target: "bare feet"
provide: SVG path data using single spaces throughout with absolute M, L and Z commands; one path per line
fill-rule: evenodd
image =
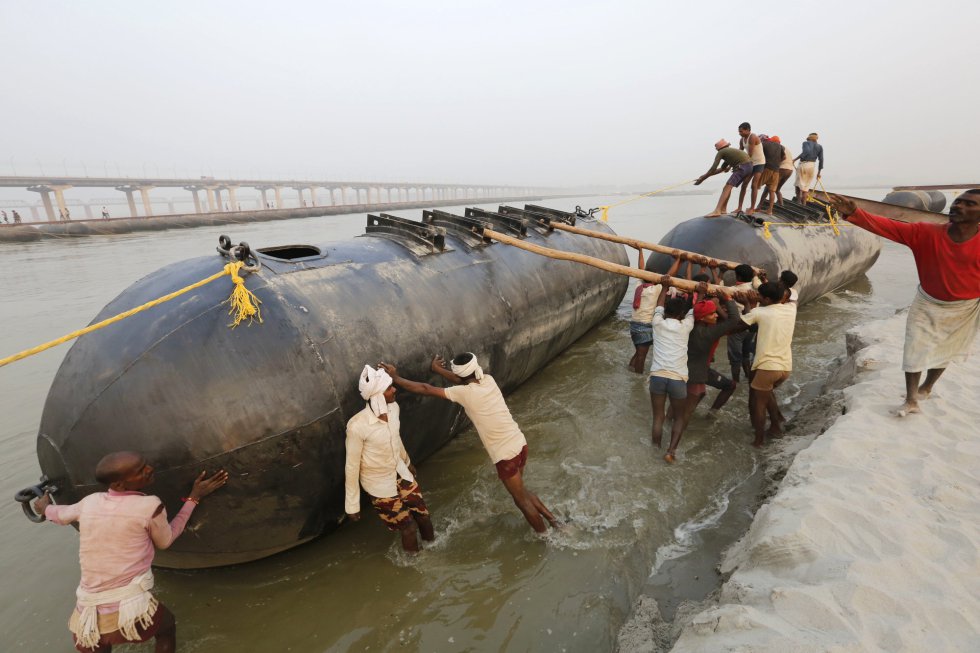
M 659 449 L 662 448 L 662 432 L 659 438 L 656 434 L 652 434 L 652 442 L 655 447 Z
M 755 440 L 752 442 L 752 446 L 756 448 L 762 448 L 764 445 L 764 441 L 760 440 Z
M 705 215 L 704 217 L 709 218 L 720 217 L 723 213 L 716 211 L 713 212 Z
M 755 208 L 751 208 L 746 211 L 745 210 L 746 215 L 753 215 L 756 210 Z
M 901 418 L 903 418 L 910 414 L 917 413 L 921 412 L 919 407 L 917 401 L 907 401 L 896 411 L 896 415 Z
M 928 400 L 931 396 L 931 388 L 927 389 L 922 387 L 920 387 L 917 392 L 917 400 Z
M 673 464 L 675 461 L 675 454 L 672 452 L 667 452 L 664 457 L 664 460 L 669 464 Z

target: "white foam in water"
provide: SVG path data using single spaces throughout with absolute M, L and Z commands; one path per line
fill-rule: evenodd
M 716 525 L 729 507 L 731 494 L 748 480 L 758 470 L 758 464 L 753 461 L 753 467 L 749 474 L 730 486 L 723 492 L 715 496 L 712 502 L 691 519 L 681 524 L 674 529 L 674 541 L 668 544 L 662 545 L 657 551 L 650 575 L 656 574 L 664 562 L 677 558 L 691 551 L 695 544 L 695 534 Z

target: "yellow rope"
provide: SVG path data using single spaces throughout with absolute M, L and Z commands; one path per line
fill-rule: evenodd
M 692 183 L 698 179 L 695 178 L 653 191 L 646 193 L 618 202 L 609 205 L 601 206 L 602 211 L 601 216 L 601 220 L 605 222 L 608 221 L 608 213 L 609 209 L 648 197 L 685 185 Z
M 807 199 L 807 203 L 814 203 L 824 208 L 828 217 L 829 223 L 793 223 L 771 222 L 763 222 L 763 237 L 769 240 L 772 236 L 770 229 L 771 226 L 812 227 L 831 227 L 834 231 L 835 236 L 840 236 L 840 227 L 853 225 L 847 224 L 841 224 L 835 217 L 831 206 L 828 204 L 817 199 L 811 195 Z M 826 196 L 830 196 L 819 177 L 817 180 Z
M 233 328 L 239 324 L 247 317 L 251 321 L 254 316 L 261 323 L 261 316 L 257 307 L 259 301 L 255 295 L 244 286 L 244 281 L 239 275 L 240 268 L 245 264 L 241 261 L 225 264 L 222 271 L 193 284 L 102 321 L 72 332 L 59 338 L 7 357 L 0 360 L 0 367 L 41 352 L 124 319 L 175 298 L 190 291 L 201 287 L 225 275 L 231 276 L 234 286 L 232 294 L 227 301 L 231 304 L 230 314 L 234 314 L 234 320 L 229 326 Z

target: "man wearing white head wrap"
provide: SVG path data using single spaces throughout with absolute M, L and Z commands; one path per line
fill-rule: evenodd
M 400 533 L 403 547 L 407 552 L 418 552 L 419 546 L 416 531 L 416 525 L 425 541 L 434 540 L 434 530 L 409 457 L 400 436 L 400 408 L 394 401 L 396 390 L 388 373 L 365 365 L 359 378 L 358 388 L 367 405 L 347 422 L 345 481 L 345 511 L 354 522 L 360 519 L 360 494 L 361 486 L 372 498 L 372 505 L 389 530 Z
M 365 365 L 362 371 L 359 382 L 359 391 L 363 399 L 367 401 L 376 418 L 387 413 L 387 402 L 384 397 L 384 393 L 392 384 L 392 379 L 385 371 L 374 368 L 369 365 Z
M 522 476 L 528 453 L 527 441 L 506 405 L 502 393 L 492 376 L 484 373 L 475 355 L 468 352 L 453 358 L 450 372 L 441 356 L 434 357 L 430 369 L 454 385 L 444 388 L 405 379 L 398 375 L 396 367 L 384 363 L 380 366 L 389 374 L 396 386 L 414 393 L 442 398 L 461 405 L 477 432 L 496 468 L 499 477 L 532 528 L 541 534 L 546 531 L 545 520 L 556 528 L 559 522 L 536 495 L 525 488 Z

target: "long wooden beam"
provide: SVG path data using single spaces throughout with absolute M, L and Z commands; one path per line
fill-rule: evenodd
M 861 209 L 873 214 L 908 223 L 925 222 L 937 224 L 948 224 L 948 216 L 944 214 L 910 208 L 843 194 L 834 193 L 851 200 Z M 816 192 L 815 197 L 822 201 L 830 201 L 823 192 Z
M 980 183 L 975 183 L 973 184 L 964 184 L 952 185 L 948 184 L 930 185 L 914 185 L 896 186 L 892 189 L 898 191 L 901 190 L 963 190 L 975 188 L 980 188 Z
M 696 262 L 703 257 L 717 261 L 719 266 L 724 269 L 734 269 L 740 263 L 718 259 L 700 254 L 643 241 L 636 239 L 603 232 L 584 229 L 553 220 L 550 225 L 555 229 L 630 246 L 638 250 L 644 249 L 672 256 L 674 251 L 680 252 L 681 258 L 685 260 L 692 260 Z M 763 271 L 753 266 L 754 273 L 759 274 Z
M 613 263 L 597 258 L 582 254 L 567 252 L 530 243 L 490 229 L 483 229 L 482 234 L 486 237 L 507 245 L 513 246 L 523 250 L 553 259 L 569 261 L 583 264 L 617 274 L 628 276 L 652 283 L 661 283 L 666 276 L 640 269 Z M 688 292 L 694 291 L 699 283 L 694 281 L 670 276 L 670 285 Z M 712 284 L 708 284 L 709 290 L 726 296 L 731 296 L 734 288 Z

